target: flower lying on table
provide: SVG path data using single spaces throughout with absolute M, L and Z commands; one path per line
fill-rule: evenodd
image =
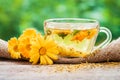
M 21 53 L 22 56 L 26 58 L 30 58 L 30 54 L 29 54 L 31 50 L 31 44 L 32 46 L 31 41 L 32 38 L 36 38 L 37 36 L 36 31 L 32 29 L 27 29 L 29 30 L 25 30 L 22 35 L 18 38 L 19 44 L 18 48 Z
M 18 39 L 17 41 L 17 38 L 11 38 L 8 42 L 8 50 L 12 58 L 17 59 L 23 57 L 27 59 L 34 64 L 38 64 L 36 63 L 40 62 L 40 64 L 53 64 L 53 60 L 57 60 L 58 58 L 58 52 L 56 43 L 50 38 L 52 37 L 46 37 L 46 38 L 41 35 L 40 33 L 36 33 L 36 31 L 32 29 L 27 29 Z
M 75 51 L 70 49 L 70 51 L 63 46 L 61 48 L 52 38 L 52 36 L 43 36 L 39 33 L 38 33 L 33 29 L 28 29 L 23 32 L 23 33 L 18 39 L 14 37 L 9 40 L 8 43 L 8 51 L 13 59 L 26 58 L 24 59 L 30 60 L 28 61 L 33 63 L 31 64 L 35 64 L 40 63 L 42 65 L 48 65 L 53 64 L 54 59 L 55 60 L 58 60 L 58 56 L 63 57 L 84 57 L 85 54 L 81 54 Z
M 14 37 L 13 39 L 12 37 L 10 41 L 8 41 L 8 50 L 11 54 L 11 57 L 15 59 L 21 58 L 20 51 L 19 53 L 18 47 L 18 43 L 19 45 L 17 38 Z
M 44 37 L 39 34 L 38 33 L 37 38 L 33 39 L 31 47 L 30 57 L 31 55 L 30 60 L 30 62 L 33 62 L 33 64 L 36 64 L 40 58 L 40 64 L 53 64 L 53 61 L 51 60 L 57 60 L 58 58 L 57 54 L 58 54 L 57 46 L 53 40 L 49 37 L 48 36 L 45 40 Z

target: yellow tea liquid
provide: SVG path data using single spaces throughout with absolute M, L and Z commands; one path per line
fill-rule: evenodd
M 88 54 L 91 53 L 91 49 L 92 50 L 95 43 L 96 38 L 98 33 L 98 29 L 99 30 L 97 26 L 99 25 L 93 25 L 92 23 L 91 27 L 88 23 L 89 27 L 86 27 L 85 25 L 85 28 L 82 24 L 82 27 L 78 28 L 75 27 L 75 24 L 73 28 L 71 27 L 67 27 L 67 28 L 65 27 L 69 25 L 66 25 L 62 27 L 62 28 L 56 25 L 52 25 L 51 27 L 47 27 L 47 26 L 46 24 L 45 30 L 46 34 L 50 36 L 52 36 L 52 37 L 61 49 L 62 50 L 66 50 L 64 51 L 63 52 L 67 51 L 65 52 L 73 52 L 77 53 L 76 52 L 81 54 L 82 53 Z M 65 24 L 64 22 L 63 26 Z

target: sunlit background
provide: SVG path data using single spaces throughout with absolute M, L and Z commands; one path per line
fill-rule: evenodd
M 18 37 L 22 32 L 24 30 L 27 28 L 34 28 L 39 31 L 43 33 L 44 33 L 43 28 L 43 24 L 45 19 L 54 18 L 75 18 L 88 18 L 97 19 L 100 23 L 101 26 L 105 26 L 111 30 L 113 37 L 114 40 L 120 36 L 120 0 L 0 0 L 0 38 L 5 40 L 9 40 L 12 37 Z M 99 35 L 98 40 L 98 41 L 102 41 L 104 38 Z

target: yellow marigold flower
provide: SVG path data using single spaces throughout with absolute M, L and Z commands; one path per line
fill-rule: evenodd
M 30 54 L 31 46 L 31 40 L 32 38 L 36 38 L 36 34 L 37 35 L 35 30 L 33 29 L 28 29 L 24 31 L 22 35 L 18 38 L 19 43 L 19 47 L 18 48 L 21 53 L 23 57 L 28 58 L 30 57 L 29 52 Z
M 57 60 L 58 58 L 57 54 L 58 54 L 57 46 L 55 42 L 53 41 L 51 37 L 44 37 L 40 34 L 37 34 L 35 30 L 33 29 L 28 29 L 24 31 L 22 35 L 18 38 L 18 41 L 17 38 L 11 38 L 8 42 L 8 50 L 10 53 L 11 57 L 17 59 L 22 57 L 20 56 L 30 59 L 30 62 L 33 62 L 33 64 L 38 64 L 36 63 L 40 62 L 40 64 L 53 64 L 53 60 Z
M 15 38 L 11 38 L 8 42 L 8 51 L 10 54 L 12 58 L 16 59 L 21 58 L 20 51 L 19 53 L 18 46 L 19 42 L 18 42 L 17 38 L 13 37 Z
M 39 60 L 40 64 L 53 64 L 53 60 L 57 60 L 58 58 L 57 54 L 58 54 L 57 46 L 55 42 L 51 39 L 51 37 L 44 38 L 40 33 L 39 35 L 38 33 L 37 38 L 30 39 L 33 40 L 32 42 L 30 56 L 30 62 L 34 62 L 32 63 L 34 64 L 38 63 Z
M 31 38 L 32 37 L 36 37 L 36 31 L 34 29 L 30 28 L 31 29 L 26 29 L 23 33 L 18 39 L 18 40 L 26 37 Z
M 21 38 L 23 39 L 19 39 L 19 44 L 18 48 L 21 53 L 22 56 L 26 58 L 29 58 L 30 57 L 29 53 L 31 49 L 30 39 L 28 38 Z

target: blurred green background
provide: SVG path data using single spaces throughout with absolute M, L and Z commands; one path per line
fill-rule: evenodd
M 18 37 L 22 32 L 24 30 L 27 28 L 34 28 L 43 33 L 43 23 L 45 19 L 52 18 L 62 18 L 60 17 L 68 18 L 66 17 L 73 18 L 71 17 L 78 18 L 90 18 L 99 20 L 101 26 L 105 26 L 111 30 L 113 37 L 114 40 L 120 36 L 120 0 L 0 0 L 0 38 L 6 40 L 10 39 L 12 37 Z M 101 41 L 106 37 L 102 37 L 100 34 L 97 41 Z

